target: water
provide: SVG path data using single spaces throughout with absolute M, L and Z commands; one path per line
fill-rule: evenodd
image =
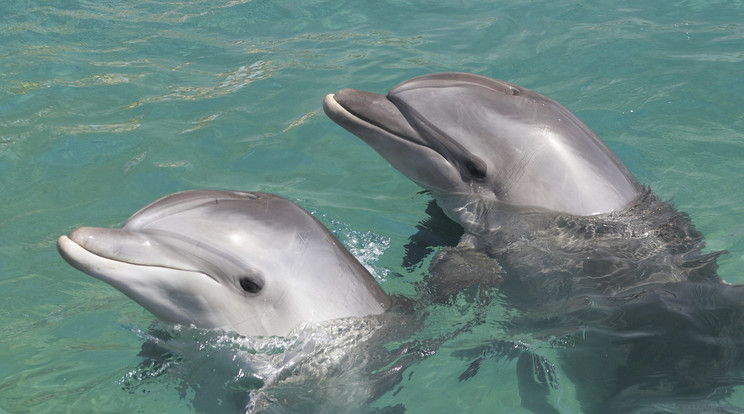
M 688 214 L 707 238 L 710 250 L 727 249 L 730 253 L 720 259 L 719 275 L 731 283 L 744 283 L 744 191 L 744 104 L 744 3 L 740 1 L 617 2 L 527 1 L 501 2 L 471 1 L 224 1 L 162 2 L 146 1 L 3 1 L 0 7 L 0 324 L 0 412 L 187 412 L 195 410 L 194 393 L 180 386 L 178 376 L 205 374 L 191 365 L 133 386 L 129 385 L 143 358 L 137 355 L 154 318 L 115 290 L 67 266 L 55 251 L 55 238 L 80 225 L 117 226 L 137 209 L 166 193 L 193 188 L 259 190 L 280 194 L 313 212 L 376 273 L 387 292 L 411 295 L 426 267 L 409 270 L 401 265 L 406 241 L 425 214 L 428 197 L 362 143 L 331 122 L 321 113 L 322 96 L 346 86 L 382 93 L 399 82 L 424 73 L 454 70 L 481 73 L 534 89 L 568 106 L 606 141 L 639 179 Z M 440 351 L 406 371 L 402 389 L 385 394 L 379 406 L 404 404 L 409 412 L 521 410 L 512 361 L 491 360 L 470 381 L 456 381 L 469 362 L 452 354 L 492 334 L 487 325 L 442 345 Z M 426 330 L 445 330 L 463 317 L 455 310 L 437 309 Z M 570 384 L 563 382 L 554 398 L 563 412 L 578 411 Z M 733 388 L 730 401 L 744 408 L 744 392 Z M 196 360 L 209 366 L 209 355 L 197 355 Z

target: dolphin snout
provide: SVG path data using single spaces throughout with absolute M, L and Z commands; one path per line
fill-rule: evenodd
M 331 96 L 335 101 L 347 111 L 376 125 L 384 125 L 388 123 L 392 120 L 404 120 L 400 112 L 394 104 L 384 95 L 348 88 L 340 90 Z
M 124 244 L 146 244 L 147 241 L 132 233 L 126 232 L 119 229 L 114 229 L 90 227 L 80 227 L 69 233 L 68 238 L 87 250 L 105 257 L 111 257 Z
M 363 139 L 379 139 L 381 134 L 387 134 L 410 141 L 421 143 L 422 139 L 419 135 L 411 126 L 399 109 L 384 95 L 353 89 L 342 89 L 334 94 L 329 94 L 324 98 L 323 105 L 326 114 L 335 122 Z
M 121 262 L 141 264 L 150 264 L 158 255 L 158 246 L 149 239 L 141 235 L 118 228 L 79 227 L 68 234 L 70 235 L 60 237 L 58 241 L 58 248 L 62 248 L 70 243 L 74 243 L 83 249 L 97 256 Z

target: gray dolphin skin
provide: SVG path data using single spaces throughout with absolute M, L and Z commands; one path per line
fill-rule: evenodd
M 496 201 L 521 207 L 532 207 L 576 215 L 595 215 L 621 210 L 641 194 L 642 187 L 606 145 L 584 124 L 566 108 L 546 96 L 512 84 L 478 75 L 462 73 L 439 73 L 414 78 L 391 89 L 387 96 L 351 89 L 344 89 L 326 96 L 323 103 L 325 112 L 331 119 L 363 140 L 407 177 L 437 195 L 447 194 L 448 198 L 462 197 L 451 208 L 443 207 L 447 213 L 457 216 L 456 205 L 476 199 Z
M 329 231 L 310 214 L 285 198 L 265 193 L 194 190 L 168 195 L 148 205 L 129 218 L 120 229 L 81 227 L 58 239 L 58 249 L 63 258 L 74 267 L 113 286 L 162 320 L 172 323 L 233 331 L 246 336 L 286 335 L 300 324 L 383 313 L 390 305 L 390 300 L 371 275 L 342 245 Z
M 740 412 L 721 403 L 732 387 L 744 385 L 744 286 L 724 283 L 717 274 L 716 258 L 724 252 L 704 252 L 705 242 L 688 217 L 644 188 L 601 140 L 569 110 L 549 98 L 519 86 L 473 74 L 443 73 L 422 76 L 403 82 L 383 95 L 346 88 L 325 97 L 323 104 L 326 115 L 365 142 L 402 173 L 429 191 L 445 213 L 463 227 L 464 234 L 457 246 L 443 248 L 430 262 L 428 281 L 449 296 L 470 287 L 495 289 L 512 316 L 502 322 L 503 332 L 469 352 L 475 359 L 459 380 L 469 380 L 486 360 L 524 349 L 516 362 L 522 406 L 536 413 L 559 413 L 550 400 L 559 373 L 571 380 L 583 413 L 671 412 Z M 561 370 L 539 354 L 539 347 L 554 349 Z M 538 350 L 530 350 L 525 338 L 532 338 Z

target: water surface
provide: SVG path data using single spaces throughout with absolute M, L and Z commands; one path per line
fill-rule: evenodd
M 744 112 L 744 4 L 740 1 L 611 2 L 537 1 L 228 1 L 3 1 L 0 8 L 0 326 L 0 412 L 188 412 L 194 410 L 193 392 L 179 386 L 178 371 L 130 387 L 142 358 L 137 355 L 154 318 L 117 291 L 67 266 L 55 251 L 56 237 L 80 225 L 117 226 L 143 205 L 176 190 L 203 188 L 269 191 L 291 199 L 315 214 L 378 275 L 386 292 L 411 295 L 426 269 L 402 267 L 405 244 L 426 215 L 427 196 L 362 143 L 327 119 L 320 108 L 323 95 L 346 86 L 382 93 L 410 77 L 438 71 L 468 71 L 499 78 L 548 94 L 572 110 L 608 143 L 640 181 L 687 213 L 707 238 L 709 249 L 731 252 L 719 260 L 722 279 L 744 284 Z M 468 362 L 452 354 L 489 336 L 500 317 L 495 309 L 492 322 L 452 341 L 405 373 L 402 389 L 384 395 L 379 406 L 403 404 L 409 411 L 518 412 L 520 408 L 513 362 L 496 360 L 484 365 L 473 380 L 457 381 Z M 579 412 L 569 383 L 562 383 L 554 398 L 563 412 Z M 443 330 L 463 318 L 456 310 L 434 312 Z M 730 401 L 744 408 L 743 390 L 732 388 Z M 182 375 L 200 375 L 193 367 Z

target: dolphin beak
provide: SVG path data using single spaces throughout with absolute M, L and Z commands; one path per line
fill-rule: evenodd
M 384 95 L 353 89 L 342 89 L 336 93 L 327 95 L 324 99 L 323 104 L 324 110 L 328 117 L 341 126 L 371 145 L 372 141 L 379 140 L 381 136 L 406 140 L 419 145 L 428 146 L 427 142 L 412 128 L 408 121 L 398 108 Z
M 82 249 L 79 244 L 78 244 L 65 235 L 61 235 L 57 241 L 57 249 L 59 253 L 66 262 L 75 268 L 85 273 L 91 274 L 91 272 L 88 266 L 79 258 Z
M 143 235 L 130 232 L 120 228 L 113 228 L 82 227 L 72 231 L 69 235 L 59 237 L 57 244 L 58 250 L 63 258 L 74 267 L 87 273 L 85 262 L 91 255 L 117 262 L 141 266 L 156 266 L 189 271 L 200 271 L 169 249 L 164 247 L 156 241 Z M 89 255 L 81 255 L 82 251 L 86 251 Z
M 82 227 L 72 231 L 67 237 L 69 241 L 75 243 L 84 249 L 91 253 L 104 258 L 121 262 L 144 265 L 151 264 L 146 261 L 143 264 L 143 257 L 152 256 L 153 244 L 143 236 L 120 229 L 99 228 L 91 227 Z M 148 254 L 142 254 L 147 252 L 151 252 Z

